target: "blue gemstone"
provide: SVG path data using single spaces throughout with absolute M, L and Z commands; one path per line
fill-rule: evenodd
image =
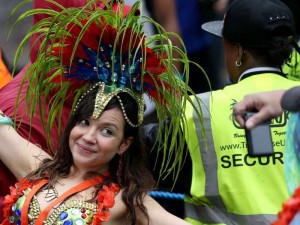
M 125 77 L 121 77 L 120 79 L 120 83 L 125 84 L 126 84 L 126 78 Z
M 71 213 L 73 213 L 71 214 L 75 216 L 80 214 L 80 210 L 78 209 L 72 209 Z
M 10 223 L 14 223 L 15 221 L 15 217 L 14 216 L 10 216 L 9 219 Z
M 13 204 L 12 209 L 12 211 L 15 211 L 17 208 L 17 204 L 15 204 L 17 203 Z
M 129 70 L 129 71 L 130 74 L 134 73 L 135 69 L 136 69 L 135 66 L 131 66 Z
M 102 60 L 98 58 L 97 61 L 98 68 L 99 67 L 103 67 L 104 65 L 104 64 Z
M 16 222 L 17 225 L 21 225 L 21 220 L 19 218 Z
M 20 217 L 21 215 L 21 211 L 22 210 L 18 209 L 15 211 L 16 215 Z
M 59 217 L 61 219 L 59 220 L 64 220 L 68 217 L 68 213 L 66 212 L 62 212 Z
M 73 224 L 72 220 L 67 220 L 62 224 L 65 225 L 72 225 Z
M 103 74 L 106 79 L 109 75 L 109 71 L 107 69 L 103 69 Z
M 114 80 L 113 79 L 114 82 L 118 81 L 118 74 L 116 73 L 114 73 L 114 78 L 113 76 Z
M 76 219 L 74 223 L 76 224 L 74 225 L 83 225 L 84 224 L 84 220 L 80 218 L 78 219 Z

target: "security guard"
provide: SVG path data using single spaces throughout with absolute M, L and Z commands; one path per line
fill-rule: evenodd
M 193 100 L 202 102 L 203 121 L 199 121 L 192 108 L 187 105 L 186 114 L 189 125 L 186 129 L 190 132 L 186 139 L 192 160 L 192 182 L 190 192 L 185 198 L 185 219 L 195 225 L 205 224 L 218 225 L 250 225 L 257 224 L 261 225 L 268 224 L 275 220 L 283 202 L 288 198 L 288 194 L 285 182 L 284 167 L 284 151 L 286 126 L 289 114 L 285 112 L 279 117 L 271 121 L 270 128 L 272 136 L 273 154 L 266 154 L 264 149 L 259 149 L 261 156 L 254 156 L 249 153 L 245 132 L 232 117 L 232 106 L 246 95 L 251 93 L 279 89 L 286 89 L 299 85 L 299 82 L 287 79 L 282 71 L 281 65 L 288 59 L 293 48 L 292 43 L 295 32 L 293 17 L 288 7 L 279 0 L 236 0 L 229 7 L 223 21 L 215 21 L 204 24 L 202 28 L 211 33 L 223 37 L 227 69 L 233 84 L 228 86 L 221 90 L 200 94 Z M 256 143 L 266 141 L 267 136 L 263 133 L 257 137 Z
M 291 55 L 291 58 L 289 62 L 285 62 L 287 63 L 283 66 L 283 71 L 286 75 L 287 74 L 288 79 L 299 81 L 300 81 L 300 53 L 298 51 L 294 50 Z M 300 50 L 299 44 L 300 46 L 300 41 L 298 41 L 298 47 Z
M 283 2 L 287 5 L 288 5 L 291 10 L 292 11 L 295 23 L 296 32 L 298 39 L 298 44 L 293 47 L 298 50 L 293 50 L 291 58 L 288 62 L 287 61 L 283 67 L 283 72 L 287 74 L 288 79 L 290 79 L 300 81 L 300 55 L 299 51 L 300 45 L 300 13 L 299 15 L 300 9 L 300 2 L 296 0 L 280 0 Z

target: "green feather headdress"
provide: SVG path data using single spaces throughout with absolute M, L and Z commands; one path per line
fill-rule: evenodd
M 51 9 L 33 9 L 25 13 L 17 20 L 15 24 L 24 18 L 42 13 L 48 16 L 33 26 L 25 37 L 16 54 L 16 61 L 20 55 L 25 42 L 29 42 L 32 35 L 38 35 L 37 41 L 41 42 L 36 60 L 27 71 L 24 78 L 28 80 L 29 86 L 26 95 L 27 107 L 31 107 L 30 118 L 34 118 L 35 108 L 39 106 L 41 118 L 45 118 L 43 104 L 48 103 L 49 115 L 46 121 L 42 121 L 45 130 L 49 140 L 51 140 L 50 132 L 54 122 L 58 120 L 58 128 L 61 129 L 61 119 L 64 105 L 71 103 L 73 111 L 81 95 L 98 81 L 106 87 L 105 94 L 117 93 L 124 90 L 132 95 L 140 105 L 144 94 L 148 95 L 155 104 L 159 121 L 159 131 L 157 137 L 157 144 L 159 144 L 159 152 L 163 152 L 163 162 L 161 166 L 161 174 L 179 170 L 184 160 L 184 132 L 188 132 L 185 128 L 185 108 L 187 101 L 193 105 L 199 117 L 202 117 L 200 108 L 195 106 L 189 95 L 192 91 L 188 86 L 188 67 L 190 62 L 187 57 L 185 50 L 172 45 L 169 38 L 172 34 L 184 45 L 179 36 L 173 33 L 165 32 L 163 28 L 149 17 L 145 17 L 139 14 L 140 1 L 137 1 L 125 15 L 124 8 L 124 2 L 102 1 L 103 9 L 98 9 L 97 1 L 90 1 L 82 8 L 65 8 L 54 1 L 47 1 L 60 8 L 59 12 Z M 158 33 L 150 37 L 146 37 L 143 31 L 143 26 L 146 22 L 154 25 Z M 181 77 L 173 62 L 181 62 L 184 68 Z M 175 51 L 180 57 L 176 58 L 172 57 Z M 139 107 L 140 115 L 142 115 L 143 107 Z

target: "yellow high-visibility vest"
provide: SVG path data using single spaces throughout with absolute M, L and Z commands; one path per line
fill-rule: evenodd
M 283 71 L 286 75 L 287 73 L 287 78 L 293 80 L 300 81 L 300 54 L 295 50 L 294 50 L 291 55 L 291 57 L 290 61 L 285 63 L 282 68 Z M 300 44 L 300 42 L 297 43 Z
M 289 113 L 285 112 L 271 122 L 271 131 L 275 155 L 259 157 L 250 157 L 247 150 L 245 132 L 232 117 L 232 107 L 246 95 L 251 93 L 281 89 L 286 89 L 300 85 L 298 81 L 291 81 L 275 73 L 266 73 L 253 74 L 237 83 L 226 87 L 222 90 L 196 95 L 202 102 L 202 110 L 204 118 L 205 135 L 202 131 L 201 123 L 189 104 L 186 109 L 186 115 L 188 123 L 186 140 L 192 160 L 192 181 L 190 195 L 185 196 L 185 210 L 186 220 L 195 225 L 209 224 L 214 225 L 269 225 L 276 217 L 283 203 L 288 197 L 284 171 L 284 153 L 286 125 Z

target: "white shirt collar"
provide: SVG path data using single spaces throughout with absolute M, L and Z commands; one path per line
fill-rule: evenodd
M 238 80 L 238 82 L 241 80 L 244 75 L 250 73 L 260 71 L 268 71 L 281 72 L 281 70 L 277 68 L 271 67 L 254 67 L 256 68 L 252 68 L 245 71 L 241 74 Z

